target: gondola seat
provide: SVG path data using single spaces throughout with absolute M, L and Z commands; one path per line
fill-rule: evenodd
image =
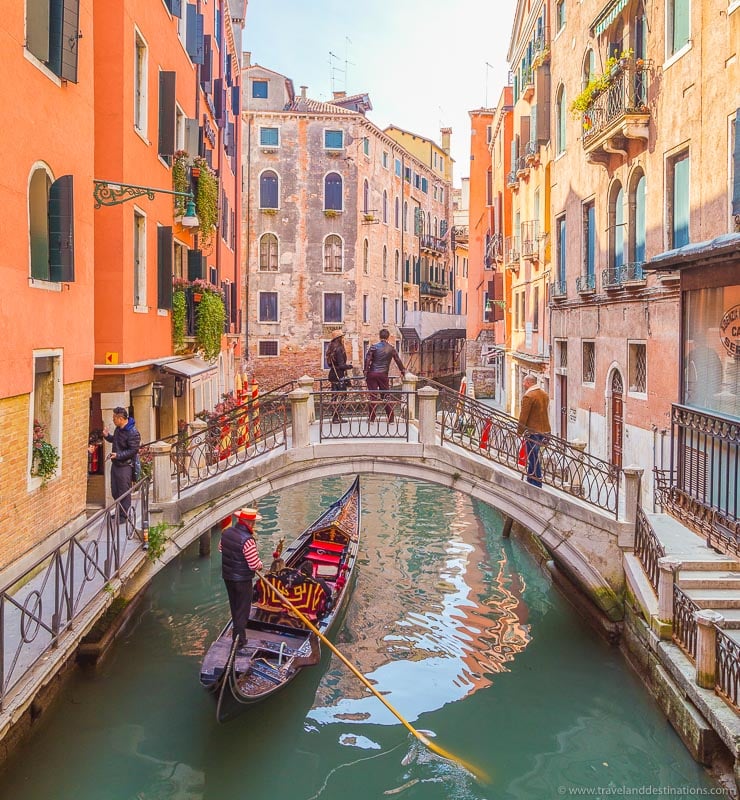
M 310 578 L 306 578 L 300 582 L 293 585 L 289 585 L 281 579 L 279 575 L 268 574 L 266 577 L 267 585 L 261 581 L 254 604 L 256 608 L 268 612 L 292 613 L 286 607 L 275 590 L 279 590 L 290 602 L 293 606 L 311 620 L 316 621 L 324 609 L 325 601 L 325 594 L 320 584 Z

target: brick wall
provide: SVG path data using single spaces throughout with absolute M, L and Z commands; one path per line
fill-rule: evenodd
M 0 569 L 5 567 L 35 545 L 39 544 L 47 535 L 61 527 L 84 511 L 86 501 L 87 479 L 87 444 L 88 440 L 90 381 L 64 385 L 63 398 L 62 471 L 45 486 L 28 490 L 29 466 L 28 458 L 29 416 L 29 394 L 0 399 L 0 418 L 4 422 L 0 427 Z

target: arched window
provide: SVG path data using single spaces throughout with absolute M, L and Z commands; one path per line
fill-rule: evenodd
M 340 174 L 333 172 L 326 175 L 324 181 L 324 210 L 342 211 L 343 207 L 343 191 L 342 178 Z
M 382 275 L 384 279 L 387 279 L 387 248 L 384 244 L 383 248 L 382 265 Z
M 433 230 L 433 234 L 436 238 L 438 235 L 438 222 L 437 217 L 434 218 Z
M 369 274 L 369 242 L 366 238 L 363 243 L 363 272 L 365 275 Z
M 612 187 L 610 192 L 609 213 L 610 247 L 610 255 L 611 267 L 615 269 L 623 266 L 625 260 L 624 201 L 624 193 L 621 185 L 617 180 Z
M 565 88 L 561 85 L 558 90 L 556 102 L 556 154 L 560 154 L 565 151 L 566 143 L 566 127 L 567 113 Z
M 279 189 L 277 173 L 271 170 L 266 170 L 260 176 L 260 208 L 265 209 L 277 209 L 279 206 L 278 197 L 279 199 Z
M 260 271 L 274 272 L 278 271 L 278 240 L 276 235 L 272 233 L 265 233 L 260 237 L 259 248 L 259 265 Z
M 332 234 L 327 236 L 324 242 L 324 272 L 341 273 L 343 270 L 343 250 L 341 238 L 337 234 Z
M 74 228 L 73 175 L 64 175 L 53 181 L 50 172 L 44 163 L 34 166 L 28 185 L 28 195 L 30 262 L 30 276 L 35 279 L 57 282 L 71 282 L 75 280 L 74 257 Z
M 646 177 L 639 169 L 633 176 L 631 184 L 629 203 L 630 218 L 629 223 L 630 240 L 629 257 L 630 262 L 643 263 L 645 259 L 646 225 Z
M 370 210 L 370 193 L 369 184 L 366 179 L 363 184 L 363 211 L 368 214 Z
M 408 218 L 408 202 L 404 200 L 403 209 L 403 230 L 406 231 L 408 230 L 407 226 Z
M 396 196 L 394 206 L 394 223 L 397 230 L 400 226 L 400 202 L 398 197 Z
M 388 196 L 387 191 L 384 190 L 383 195 L 383 200 L 382 213 L 383 223 L 388 224 Z
M 593 50 L 589 48 L 586 52 L 583 63 L 582 72 L 582 88 L 586 87 L 590 81 L 596 74 L 595 59 L 595 55 Z
M 398 250 L 395 250 L 394 269 L 395 281 L 400 283 L 400 254 Z
M 29 187 L 29 204 L 31 267 L 31 277 L 42 280 L 49 280 L 49 237 L 48 210 L 49 192 L 52 181 L 45 168 L 40 167 L 33 172 Z

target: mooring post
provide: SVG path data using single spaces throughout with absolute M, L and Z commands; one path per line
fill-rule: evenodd
M 211 551 L 211 544 L 213 528 L 199 536 L 199 557 L 206 558 L 210 557 Z

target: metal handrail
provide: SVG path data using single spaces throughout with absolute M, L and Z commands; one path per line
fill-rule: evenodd
M 728 636 L 721 628 L 716 627 L 716 673 L 715 688 L 720 695 L 733 705 L 736 710 L 738 709 L 738 702 L 740 695 L 740 645 Z
M 643 60 L 634 62 L 630 59 L 625 59 L 625 66 L 615 68 L 615 72 L 608 87 L 593 99 L 583 115 L 583 142 L 585 146 L 596 136 L 610 127 L 614 122 L 627 114 L 649 114 L 647 98 L 649 79 L 652 62 Z
M 61 638 L 102 594 L 141 549 L 145 531 L 149 529 L 149 478 L 144 478 L 110 505 L 87 520 L 82 528 L 68 537 L 51 552 L 40 558 L 0 591 L 0 711 L 4 708 L 8 696 L 21 679 L 53 648 L 57 647 Z M 124 512 L 123 504 L 128 497 L 132 499 L 128 513 Z M 119 515 L 125 519 L 118 523 Z
M 635 540 L 634 549 L 653 588 L 657 594 L 659 573 L 658 559 L 666 555 L 665 547 L 661 543 L 642 507 L 638 505 L 635 532 Z
M 695 615 L 700 607 L 684 593 L 678 585 L 674 583 L 673 592 L 673 638 L 692 659 L 696 659 L 697 625 Z
M 415 394 L 398 388 L 398 381 L 393 381 L 389 390 L 370 391 L 366 387 L 364 378 L 352 376 L 348 390 L 332 391 L 328 381 L 321 379 L 319 391 L 313 393 L 316 417 L 319 423 L 319 441 L 353 438 L 372 439 L 400 439 L 409 442 L 409 398 Z

